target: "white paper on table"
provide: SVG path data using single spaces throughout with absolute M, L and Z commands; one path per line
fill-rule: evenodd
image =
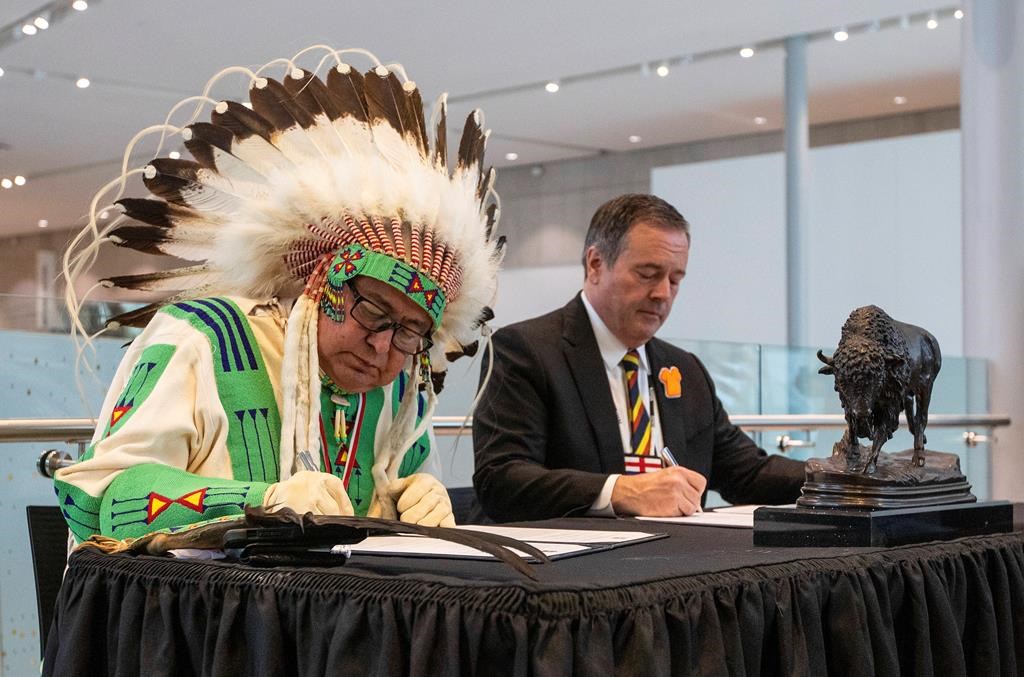
M 371 536 L 356 544 L 335 546 L 335 550 L 346 547 L 354 554 L 438 557 L 473 558 L 493 559 L 493 555 L 459 543 L 427 537 L 415 536 L 394 535 L 392 536 Z M 582 544 L 562 543 L 537 543 L 528 543 L 550 557 L 563 556 L 591 550 L 588 546 Z M 531 555 L 513 548 L 508 549 L 524 559 L 532 559 Z
M 465 525 L 457 528 L 495 534 L 534 544 L 539 543 L 571 543 L 595 545 L 620 545 L 636 541 L 648 540 L 657 534 L 637 531 L 627 531 L 535 528 L 525 527 L 513 527 L 490 525 Z
M 635 519 L 641 520 L 682 524 L 700 526 L 708 526 L 753 529 L 753 513 L 740 513 L 732 512 L 720 513 L 716 511 L 698 513 L 688 516 L 664 517 L 650 517 L 640 516 Z

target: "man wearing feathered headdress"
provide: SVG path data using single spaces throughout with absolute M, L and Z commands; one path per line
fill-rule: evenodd
M 497 214 L 492 171 L 481 171 L 485 139 L 478 111 L 468 117 L 453 171 L 448 170 L 444 96 L 438 101 L 433 145 L 428 140 L 419 91 L 400 66 L 379 64 L 363 75 L 341 59 L 345 52 L 316 47 L 258 69 L 231 68 L 212 78 L 206 92 L 226 73 L 244 72 L 250 79 L 249 105 L 196 97 L 212 105 L 210 120 L 177 127 L 166 124 L 144 131 L 180 134 L 194 160 L 155 159 L 141 169 L 125 172 L 94 199 L 93 218 L 65 256 L 71 310 L 81 307 L 72 285 L 92 261 L 102 242 L 198 262 L 178 269 L 106 279 L 109 286 L 170 293 L 164 300 L 113 319 L 108 325 L 146 326 L 125 355 L 106 398 L 94 439 L 82 461 L 56 473 L 55 488 L 72 533 L 80 541 L 99 533 L 119 540 L 241 513 L 247 506 L 286 507 L 305 513 L 377 516 L 428 525 L 453 525 L 451 503 L 440 480 L 429 421 L 446 363 L 485 333 L 503 242 L 492 233 Z M 138 173 L 156 199 L 120 199 L 123 216 L 101 231 L 94 217 L 106 194 Z M 322 49 L 332 64 L 324 79 L 295 65 L 300 55 Z M 284 63 L 281 82 L 262 75 L 267 68 Z

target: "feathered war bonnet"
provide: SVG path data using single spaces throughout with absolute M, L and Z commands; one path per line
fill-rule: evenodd
M 107 242 L 148 253 L 174 256 L 195 263 L 170 270 L 105 279 L 101 285 L 168 293 L 163 300 L 111 319 L 106 326 L 144 326 L 162 305 L 212 295 L 231 294 L 260 299 L 297 297 L 287 323 L 282 381 L 281 477 L 286 478 L 299 467 L 295 452 L 319 449 L 319 370 L 316 344 L 318 311 L 323 291 L 338 293 L 347 278 L 368 274 L 400 290 L 426 311 L 435 325 L 429 355 L 409 360 L 409 383 L 389 433 L 375 441 L 374 482 L 380 488 L 396 477 L 403 454 L 427 427 L 448 362 L 475 350 L 479 337 L 486 336 L 504 239 L 494 235 L 498 206 L 493 169 L 482 171 L 486 138 L 479 110 L 467 116 L 454 168 L 448 169 L 445 95 L 440 96 L 432 114 L 433 143 L 429 141 L 420 93 L 399 64 L 383 65 L 365 50 L 335 50 L 317 45 L 253 71 L 240 67 L 226 69 L 210 80 L 202 96 L 184 100 L 173 108 L 164 124 L 141 131 L 125 151 L 123 172 L 93 199 L 90 222 L 65 253 L 69 308 L 75 318 L 80 305 L 72 284 L 93 262 L 98 245 Z M 144 135 L 160 132 L 163 138 L 179 134 L 193 159 L 156 158 L 140 169 L 127 169 L 132 148 Z M 127 177 L 138 173 L 155 199 L 116 199 L 124 214 L 100 231 L 96 217 L 108 192 L 123 193 Z M 249 76 L 248 104 L 209 98 L 213 84 L 231 72 Z M 363 75 L 343 60 L 343 54 L 355 52 L 369 57 L 375 65 Z M 176 110 L 194 101 L 198 104 L 189 124 L 177 128 L 169 123 Z M 327 52 L 312 73 L 295 64 L 302 55 Z M 382 516 L 395 517 L 394 504 L 381 491 L 377 497 Z M 417 426 L 417 394 L 426 390 L 427 406 Z M 282 65 L 285 71 L 279 82 L 264 73 Z M 212 107 L 209 122 L 194 122 L 206 106 Z

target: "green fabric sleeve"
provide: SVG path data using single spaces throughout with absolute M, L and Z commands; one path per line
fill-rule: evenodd
M 156 530 L 181 528 L 190 524 L 228 515 L 241 514 L 246 506 L 260 506 L 269 484 L 262 482 L 250 482 L 198 476 L 176 468 L 154 463 L 133 466 L 123 471 L 110 483 L 99 504 L 99 531 L 104 535 L 120 539 L 141 536 Z

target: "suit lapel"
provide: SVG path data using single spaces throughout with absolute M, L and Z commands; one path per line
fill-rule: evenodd
M 563 350 L 597 444 L 597 450 L 603 471 L 611 473 L 624 471 L 623 451 L 616 412 L 609 388 L 608 378 L 586 310 L 579 294 L 564 307 Z
M 651 377 L 657 403 L 661 431 L 664 444 L 672 451 L 673 455 L 681 464 L 685 465 L 686 449 L 686 436 L 683 397 L 670 398 L 666 397 L 666 389 L 659 376 L 660 369 L 674 366 L 682 370 L 682 365 L 673 363 L 663 345 L 658 339 L 652 339 L 647 344 L 647 354 L 651 369 Z M 681 385 L 684 390 L 688 386 L 685 382 Z

